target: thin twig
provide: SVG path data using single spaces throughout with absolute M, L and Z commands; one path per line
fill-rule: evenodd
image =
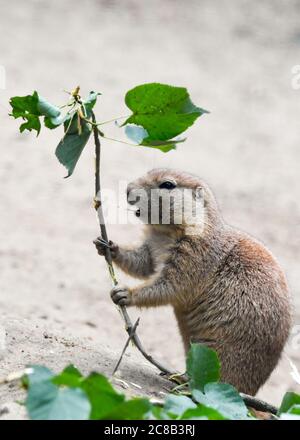
M 100 168 L 100 160 L 101 148 L 99 131 L 96 125 L 96 119 L 94 113 L 92 113 L 92 123 L 95 146 L 95 208 L 97 212 L 100 228 L 102 238 L 107 242 L 109 242 L 103 213 L 101 197 Z M 161 364 L 157 361 L 149 354 L 146 351 L 143 347 L 139 338 L 136 332 L 132 336 L 132 340 L 137 348 L 146 359 L 163 373 L 167 375 L 177 374 L 173 371 L 172 371 Z M 105 259 L 107 263 L 111 279 L 114 286 L 118 284 L 115 274 L 112 261 L 111 251 L 109 247 L 106 247 L 105 255 Z M 133 325 L 127 311 L 126 306 L 119 306 L 120 313 L 125 323 L 125 328 L 129 336 L 131 336 Z
M 108 120 L 98 123 L 97 124 L 98 126 L 101 125 L 107 124 L 115 121 L 119 121 L 118 120 L 127 118 L 131 115 L 127 115 L 125 116 L 121 116 Z
M 104 135 L 102 137 L 108 140 L 120 143 L 131 146 L 135 146 L 135 147 L 139 146 L 138 144 L 134 144 L 129 142 L 118 139 L 111 138 Z
M 112 375 L 114 375 L 117 371 L 120 365 L 127 348 L 135 333 L 135 332 L 140 320 L 140 318 L 138 318 L 134 325 L 130 334 L 126 342 L 119 359 L 113 371 Z

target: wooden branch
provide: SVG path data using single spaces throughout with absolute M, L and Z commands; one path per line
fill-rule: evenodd
M 92 112 L 93 129 L 95 148 L 95 207 L 98 217 L 102 239 L 108 243 L 109 242 L 102 208 L 100 174 L 100 163 L 101 147 L 99 129 L 97 128 L 95 115 Z M 159 369 L 163 373 L 167 375 L 177 374 L 173 371 L 172 371 L 157 361 L 150 355 L 146 351 L 143 347 L 141 342 L 136 332 L 131 336 L 133 328 L 134 327 L 127 311 L 126 306 L 119 306 L 120 313 L 125 323 L 125 328 L 129 336 L 132 340 L 134 344 L 141 353 L 148 361 Z M 116 278 L 113 266 L 110 247 L 106 246 L 105 258 L 113 284 L 115 287 L 118 283 Z
M 123 349 L 119 359 L 113 371 L 112 375 L 114 375 L 117 371 L 119 367 L 124 355 L 129 344 L 132 339 L 133 338 L 136 331 L 136 329 L 139 323 L 140 318 L 138 318 L 132 329 L 128 338 Z
M 243 393 L 240 393 L 240 395 L 244 401 L 247 407 L 250 407 L 258 411 L 270 413 L 276 415 L 278 411 L 278 409 L 274 406 L 264 401 Z

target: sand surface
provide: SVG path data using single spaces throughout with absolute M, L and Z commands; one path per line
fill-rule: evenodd
M 110 283 L 104 262 L 95 252 L 91 241 L 98 235 L 98 226 L 92 206 L 93 188 L 93 157 L 92 144 L 86 149 L 72 179 L 64 180 L 65 171 L 53 155 L 60 136 L 58 132 L 43 132 L 37 140 L 33 134 L 18 134 L 17 123 L 7 116 L 9 96 L 28 94 L 35 89 L 54 103 L 61 104 L 65 99 L 64 91 L 80 84 L 84 94 L 93 89 L 102 92 L 97 109 L 97 116 L 103 120 L 128 113 L 122 98 L 126 91 L 137 84 L 155 81 L 186 86 L 197 104 L 212 112 L 188 131 L 188 139 L 177 151 L 166 154 L 149 149 L 136 148 L 107 141 L 103 146 L 103 187 L 117 189 L 119 180 L 129 181 L 154 167 L 163 166 L 180 168 L 200 175 L 211 184 L 227 221 L 261 239 L 274 253 L 286 272 L 295 306 L 295 325 L 300 324 L 300 286 L 299 263 L 300 230 L 299 179 L 300 147 L 300 90 L 293 90 L 291 68 L 299 63 L 300 25 L 300 0 L 270 1 L 233 0 L 229 2 L 213 0 L 89 1 L 0 0 L 0 64 L 6 69 L 6 90 L 0 90 L 1 142 L 0 185 L 0 322 L 7 333 L 6 348 L 1 351 L 0 376 L 32 362 L 46 363 L 57 370 L 71 361 L 88 371 L 95 368 L 107 372 L 102 353 L 108 351 L 111 364 L 117 359 L 126 339 L 122 322 L 109 297 Z M 180 338 L 171 309 L 166 307 L 142 312 L 132 310 L 133 319 L 141 315 L 139 332 L 148 350 L 174 368 L 184 369 L 184 357 Z M 297 387 L 290 375 L 288 362 L 284 359 L 258 395 L 277 404 L 285 389 Z M 141 231 L 139 225 L 109 225 L 109 236 L 120 244 L 138 242 Z M 300 347 L 295 341 L 287 346 L 287 352 L 300 368 Z M 106 135 L 122 138 L 121 129 L 107 125 Z M 14 401 L 14 389 L 0 396 L 0 402 Z M 57 338 L 52 350 L 48 351 L 49 340 L 43 334 L 48 331 Z M 147 375 L 141 366 L 142 381 L 147 389 Z M 132 282 L 119 272 L 121 282 Z M 71 342 L 69 347 L 64 345 L 63 338 Z M 17 410 L 13 404 L 10 417 Z

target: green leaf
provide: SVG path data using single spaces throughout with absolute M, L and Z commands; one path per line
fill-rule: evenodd
M 38 365 L 31 365 L 28 367 L 31 371 L 31 373 L 26 376 L 27 378 L 27 385 L 29 386 L 45 381 L 52 379 L 54 377 L 54 373 L 49 369 L 46 367 Z
M 138 145 L 140 145 L 147 136 L 148 138 L 148 132 L 143 127 L 133 124 L 128 124 L 125 128 L 125 133 L 129 139 L 136 143 Z
M 278 411 L 278 415 L 280 415 L 282 413 L 287 413 L 292 406 L 300 404 L 300 395 L 293 392 L 287 392 L 284 396 L 279 409 Z
M 58 107 L 53 105 L 48 102 L 42 97 L 38 95 L 38 100 L 37 104 L 38 114 L 41 115 L 46 116 L 50 118 L 56 118 L 61 115 L 61 111 Z
M 95 420 L 100 419 L 105 419 L 106 415 L 110 413 L 116 409 L 120 404 L 124 402 L 125 396 L 116 392 L 112 386 L 109 382 L 104 376 L 97 373 L 91 373 L 87 378 L 82 381 L 80 388 L 84 390 L 88 397 L 92 407 L 91 414 L 90 418 Z
M 171 150 L 176 148 L 177 143 L 181 143 L 185 141 L 185 139 L 176 139 L 169 141 L 157 141 L 148 139 L 148 132 L 143 127 L 132 124 L 128 124 L 125 128 L 125 133 L 129 139 L 136 143 L 136 145 L 146 146 L 149 147 L 159 149 L 163 152 L 167 152 Z
M 190 419 L 191 420 L 227 420 L 227 418 L 215 409 L 208 407 L 204 405 L 198 405 L 196 408 L 190 409 L 184 412 L 180 418 L 182 420 Z
M 70 124 L 69 123 L 70 128 L 65 134 L 64 138 L 60 142 L 56 149 L 55 153 L 59 161 L 65 166 L 68 171 L 67 177 L 71 176 L 74 170 L 82 152 L 89 139 L 91 133 L 91 129 L 88 123 L 81 119 L 81 124 L 82 132 L 79 134 L 77 117 L 77 112 L 73 117 Z M 65 121 L 65 130 L 67 124 Z
M 41 124 L 39 119 L 37 116 L 28 114 L 27 116 L 22 119 L 26 119 L 26 122 L 25 122 L 21 124 L 19 129 L 21 133 L 25 131 L 26 130 L 30 131 L 35 130 L 37 131 L 37 136 L 40 132 L 41 128 Z
M 44 116 L 44 123 L 49 128 L 54 128 L 63 123 L 65 116 L 61 114 L 61 110 L 48 102 L 35 91 L 32 95 L 22 96 L 24 97 L 17 96 L 11 98 L 10 103 L 12 110 L 11 116 L 12 116 L 16 119 L 21 117 L 26 121 L 20 127 L 20 131 L 29 130 L 29 131 L 36 130 L 38 135 L 40 132 L 41 126 L 40 117 Z
M 26 401 L 26 406 L 29 416 L 33 420 L 84 420 L 89 419 L 91 408 L 89 401 L 85 393 L 81 389 L 75 388 L 59 388 L 50 381 L 46 380 L 34 384 L 29 387 L 28 393 Z
M 10 115 L 16 119 L 21 117 L 26 121 L 20 127 L 20 133 L 27 129 L 28 131 L 36 130 L 38 135 L 41 129 L 41 125 L 39 119 L 40 113 L 38 109 L 38 102 L 39 98 L 36 90 L 32 95 L 22 96 L 24 97 L 18 96 L 12 97 L 10 100 L 10 104 L 12 108 L 12 111 Z
M 44 120 L 44 124 L 47 128 L 52 129 L 54 129 L 63 124 L 69 117 L 69 115 L 68 114 L 64 115 L 65 114 L 61 114 L 56 117 L 45 117 Z
M 97 101 L 97 97 L 102 94 L 92 91 L 88 94 L 90 95 L 84 100 L 83 99 L 83 104 L 86 111 L 86 116 L 89 120 L 90 119 L 92 112 L 93 108 L 95 105 Z
M 48 102 L 43 98 L 39 96 L 38 108 L 41 113 L 41 114 L 45 116 L 44 121 L 44 123 L 47 128 L 54 129 L 63 124 L 66 119 L 68 119 L 69 115 L 67 112 L 67 114 L 63 114 L 61 110 L 57 107 L 53 105 Z
M 65 135 L 59 144 L 56 149 L 56 155 L 58 159 L 66 168 L 68 172 L 67 177 L 71 176 L 74 170 L 84 148 L 88 141 L 92 131 L 91 126 L 87 121 L 78 118 L 78 111 L 72 114 L 68 114 L 64 120 L 64 127 Z M 81 109 L 86 118 L 90 120 L 92 116 L 92 110 L 96 103 L 99 93 L 94 92 L 90 92 L 88 99 L 84 100 Z
M 20 96 L 16 96 L 11 98 L 10 100 L 10 104 L 12 108 L 12 113 L 10 114 L 16 118 L 22 117 L 29 113 L 30 114 L 38 115 L 39 114 L 38 107 L 38 95 L 36 91 L 34 91 L 32 95 Z
M 157 420 L 173 420 L 177 418 L 174 416 L 175 415 L 171 416 L 167 413 L 165 411 L 163 407 L 152 405 L 151 410 L 147 415 L 150 420 L 152 419 Z
M 138 398 L 130 400 L 124 402 L 120 405 L 115 407 L 111 412 L 105 414 L 105 420 L 141 420 L 145 419 L 146 414 L 150 411 L 152 406 L 148 400 L 143 398 Z
M 182 133 L 193 124 L 196 119 L 204 113 L 208 113 L 207 111 L 195 106 L 190 99 L 189 94 L 186 88 L 156 83 L 150 83 L 138 86 L 128 92 L 125 97 L 125 104 L 132 110 L 133 114 L 127 119 L 123 125 L 130 124 L 134 124 L 142 127 L 147 131 L 148 136 L 142 140 L 144 145 L 158 148 L 162 141 L 168 141 Z
M 176 149 L 177 144 L 185 141 L 185 139 L 182 139 L 180 140 L 175 139 L 171 141 L 158 141 L 144 140 L 140 145 L 158 149 L 163 152 L 165 153 L 170 151 L 174 149 Z
M 298 404 L 296 404 L 292 406 L 288 411 L 289 414 L 299 415 L 300 417 L 300 405 Z
M 180 416 L 187 410 L 192 408 L 196 408 L 196 405 L 191 399 L 186 396 L 174 395 L 171 394 L 167 396 L 164 407 L 164 411 L 170 415 L 171 414 L 175 416 Z
M 220 363 L 217 355 L 215 351 L 202 344 L 192 344 L 188 354 L 187 359 L 187 363 L 186 367 L 189 378 L 189 383 L 191 390 L 196 389 L 203 390 L 206 383 L 213 382 L 217 382 L 220 378 Z
M 52 380 L 52 384 L 53 383 L 57 385 L 62 385 L 72 387 L 80 387 L 83 379 L 83 377 L 76 367 L 72 366 L 74 365 L 68 365 L 59 375 L 55 376 Z
M 195 400 L 200 403 L 219 412 L 225 417 L 229 419 L 243 419 L 247 418 L 248 410 L 243 400 L 236 389 L 232 386 L 228 384 L 222 383 L 207 383 L 204 387 L 204 393 L 197 389 L 193 390 L 192 394 Z

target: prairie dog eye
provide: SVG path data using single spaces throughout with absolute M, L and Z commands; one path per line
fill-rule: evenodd
M 164 181 L 166 182 L 162 182 L 159 186 L 159 188 L 164 189 L 172 190 L 173 189 L 177 186 L 176 185 L 174 182 L 170 181 Z

